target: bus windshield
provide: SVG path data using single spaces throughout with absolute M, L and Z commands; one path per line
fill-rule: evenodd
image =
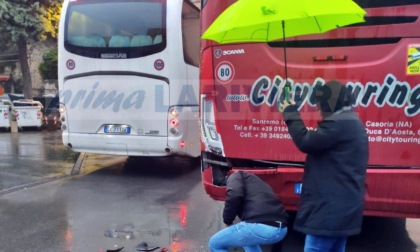
M 97 1 L 73 1 L 69 3 L 69 7 L 66 18 L 64 43 L 65 47 L 69 52 L 86 57 L 97 58 L 133 58 L 145 56 L 163 51 L 166 45 L 166 38 L 165 5 L 163 1 L 127 1 L 123 3 L 120 1 L 99 0 Z

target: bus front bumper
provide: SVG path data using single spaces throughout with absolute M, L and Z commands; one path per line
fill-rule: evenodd
M 395 217 L 412 218 L 420 218 L 420 169 L 368 169 L 366 179 L 365 210 L 364 215 L 369 216 Z M 282 168 L 273 169 L 259 168 L 247 169 L 247 171 L 255 174 L 263 178 L 273 189 L 287 209 L 293 211 L 298 209 L 299 196 L 296 192 L 296 184 L 301 183 L 303 176 L 303 168 L 282 167 Z M 202 170 L 202 182 L 205 190 L 210 197 L 216 200 L 225 200 L 226 188 L 222 186 L 217 186 L 213 185 L 212 167 Z M 232 170 L 238 170 L 239 168 L 234 169 Z

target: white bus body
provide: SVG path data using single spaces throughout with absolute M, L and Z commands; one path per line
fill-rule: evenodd
M 136 156 L 166 156 L 173 155 L 197 157 L 200 153 L 198 122 L 199 38 L 199 10 L 187 0 L 65 0 L 63 5 L 58 44 L 59 52 L 59 89 L 61 109 L 62 137 L 64 145 L 78 152 L 84 152 Z

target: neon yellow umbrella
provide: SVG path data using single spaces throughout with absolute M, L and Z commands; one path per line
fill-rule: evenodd
M 351 0 L 239 0 L 227 8 L 210 26 L 204 33 L 201 38 L 215 41 L 221 44 L 229 43 L 252 42 L 267 42 L 282 39 L 289 37 L 301 35 L 322 33 L 337 28 L 356 23 L 364 22 L 364 16 L 366 12 Z M 285 68 L 286 80 L 287 76 L 286 48 L 284 46 Z

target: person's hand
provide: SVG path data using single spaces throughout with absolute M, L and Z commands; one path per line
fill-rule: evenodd
M 280 105 L 281 111 L 284 111 L 288 106 L 296 104 L 295 101 L 291 100 L 287 101 L 288 100 L 284 100 L 282 104 L 281 102 Z

